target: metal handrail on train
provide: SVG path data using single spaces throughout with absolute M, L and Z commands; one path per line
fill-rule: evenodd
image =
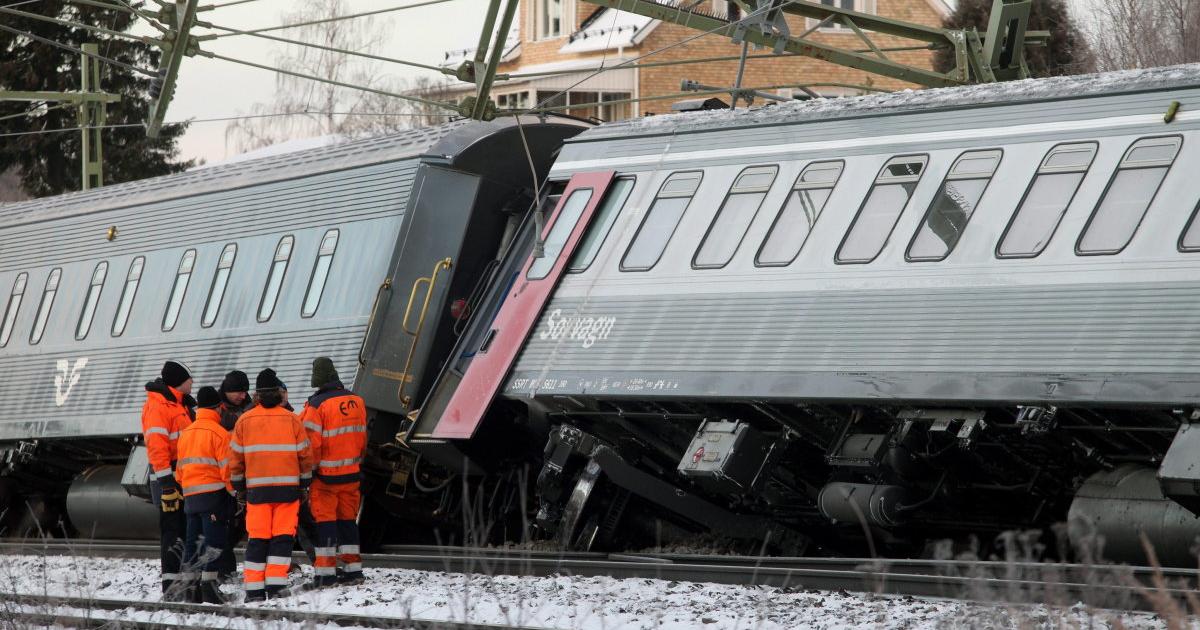
M 376 294 L 368 321 L 366 330 L 358 355 L 358 361 L 360 365 L 365 366 L 366 360 L 363 355 L 364 352 L 368 346 L 369 339 L 373 330 L 379 304 L 383 292 L 390 289 L 392 284 L 391 278 L 387 278 L 379 287 Z
M 434 288 L 441 271 L 452 267 L 452 259 L 448 257 L 436 262 L 430 276 L 418 278 L 413 284 L 402 322 L 402 330 L 413 338 L 408 353 L 397 392 L 397 396 L 403 405 L 408 406 L 412 399 L 404 394 L 407 383 L 411 380 L 409 373 L 418 343 Z M 410 329 L 409 324 L 418 290 L 423 283 L 426 287 L 425 295 L 415 329 Z

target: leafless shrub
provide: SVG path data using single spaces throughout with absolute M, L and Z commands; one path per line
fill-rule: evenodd
M 1089 38 L 1099 69 L 1104 71 L 1173 65 L 1200 61 L 1200 0 L 1105 0 L 1090 4 Z

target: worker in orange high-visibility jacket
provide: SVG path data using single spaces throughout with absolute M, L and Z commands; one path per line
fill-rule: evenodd
M 168 601 L 182 601 L 186 596 L 180 573 L 183 556 L 186 521 L 182 507 L 183 499 L 174 472 L 177 459 L 177 442 L 181 431 L 191 424 L 191 416 L 185 401 L 190 399 L 192 380 L 190 369 L 182 362 L 170 360 L 165 362 L 159 378 L 145 385 L 147 396 L 142 412 L 142 429 L 150 467 L 150 485 L 152 500 L 159 508 L 161 574 L 163 598 Z
M 360 468 L 367 441 L 367 424 L 364 400 L 344 388 L 331 360 L 325 356 L 314 359 L 311 384 L 318 389 L 308 400 L 301 415 L 317 464 L 310 495 L 310 503 L 316 523 L 317 534 L 314 587 L 322 587 L 337 583 L 350 584 L 361 583 L 363 579 L 357 519 L 360 502 Z
M 313 462 L 308 439 L 298 417 L 282 406 L 281 382 L 272 369 L 262 370 L 256 380 L 256 394 L 259 404 L 242 415 L 236 424 L 230 446 L 229 479 L 246 507 L 247 540 L 244 564 L 244 583 L 247 601 L 287 596 L 287 579 L 298 521 L 301 497 L 311 481 Z
M 187 519 L 183 576 L 191 587 L 192 601 L 199 603 L 225 604 L 227 600 L 218 588 L 220 560 L 229 544 L 228 525 L 232 489 L 227 480 L 230 434 L 221 424 L 220 396 L 214 387 L 201 387 L 196 397 L 198 404 L 195 421 L 181 433 L 178 444 L 177 476 L 184 496 L 184 511 Z

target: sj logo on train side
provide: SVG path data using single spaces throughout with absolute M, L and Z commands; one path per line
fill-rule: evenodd
M 545 340 L 571 339 L 580 341 L 581 348 L 591 348 L 597 341 L 607 339 L 616 321 L 616 317 L 585 317 L 577 315 L 563 316 L 562 309 L 554 309 L 548 316 L 545 329 L 539 333 L 539 338 Z
M 55 376 L 55 404 L 60 407 L 65 405 L 72 390 L 81 378 L 81 373 L 88 362 L 88 357 L 81 357 L 72 364 L 68 359 L 59 359 L 56 363 L 57 372 Z

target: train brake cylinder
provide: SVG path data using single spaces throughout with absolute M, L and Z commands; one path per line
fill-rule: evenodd
M 69 488 L 66 500 L 67 513 L 80 538 L 85 539 L 154 539 L 159 537 L 158 510 L 147 501 L 131 496 L 121 484 L 125 466 L 98 466 L 88 470 L 75 479 Z
M 907 499 L 907 491 L 903 487 L 891 485 L 839 482 L 831 482 L 823 487 L 818 496 L 819 509 L 825 517 L 836 523 L 845 524 L 863 524 L 886 529 L 903 525 L 905 510 L 901 507 Z

